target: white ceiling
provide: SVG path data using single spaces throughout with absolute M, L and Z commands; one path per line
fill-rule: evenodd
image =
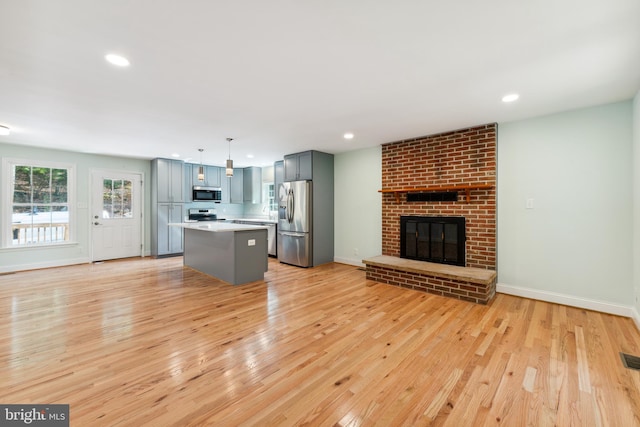
M 235 0 L 0 0 L 0 124 L 11 127 L 13 132 L 0 140 L 10 143 L 141 158 L 168 157 L 175 153 L 199 163 L 198 148 L 204 148 L 204 162 L 221 166 L 228 155 L 227 137 L 234 137 L 230 153 L 237 166 L 269 164 L 288 153 L 312 149 L 335 153 L 491 122 L 504 122 L 577 108 L 630 99 L 640 90 L 640 0 L 469 0 L 447 1 L 419 0 Z M 103 60 L 106 53 L 119 53 L 129 58 L 131 66 L 122 70 Z M 511 92 L 521 93 L 518 102 L 503 105 L 500 97 Z M 348 130 L 356 135 L 349 143 L 341 137 Z

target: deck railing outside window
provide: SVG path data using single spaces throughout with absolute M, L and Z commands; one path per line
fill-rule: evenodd
M 16 245 L 45 243 L 61 242 L 69 240 L 69 232 L 68 223 L 51 223 L 47 224 L 12 224 L 13 236 L 13 244 Z

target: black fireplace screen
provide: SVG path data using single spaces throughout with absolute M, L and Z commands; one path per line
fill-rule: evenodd
M 411 216 L 401 216 L 401 249 L 400 257 L 439 263 L 465 266 L 465 244 L 466 240 L 465 229 L 465 217 L 433 217 Z

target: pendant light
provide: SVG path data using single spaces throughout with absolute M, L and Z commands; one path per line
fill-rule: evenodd
M 205 177 L 204 174 L 204 167 L 202 161 L 202 154 L 204 150 L 205 149 L 199 148 L 198 151 L 200 152 L 200 156 L 201 160 L 200 165 L 198 171 L 198 175 L 197 177 L 199 181 L 204 181 Z
M 227 161 L 226 162 L 226 176 L 228 177 L 232 177 L 233 175 L 233 161 L 230 156 L 230 150 L 231 142 L 234 138 L 226 138 L 229 144 L 229 157 Z

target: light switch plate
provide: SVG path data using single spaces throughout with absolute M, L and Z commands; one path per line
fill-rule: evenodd
M 532 198 L 528 198 L 526 201 L 526 209 L 533 209 L 534 207 L 534 199 Z

